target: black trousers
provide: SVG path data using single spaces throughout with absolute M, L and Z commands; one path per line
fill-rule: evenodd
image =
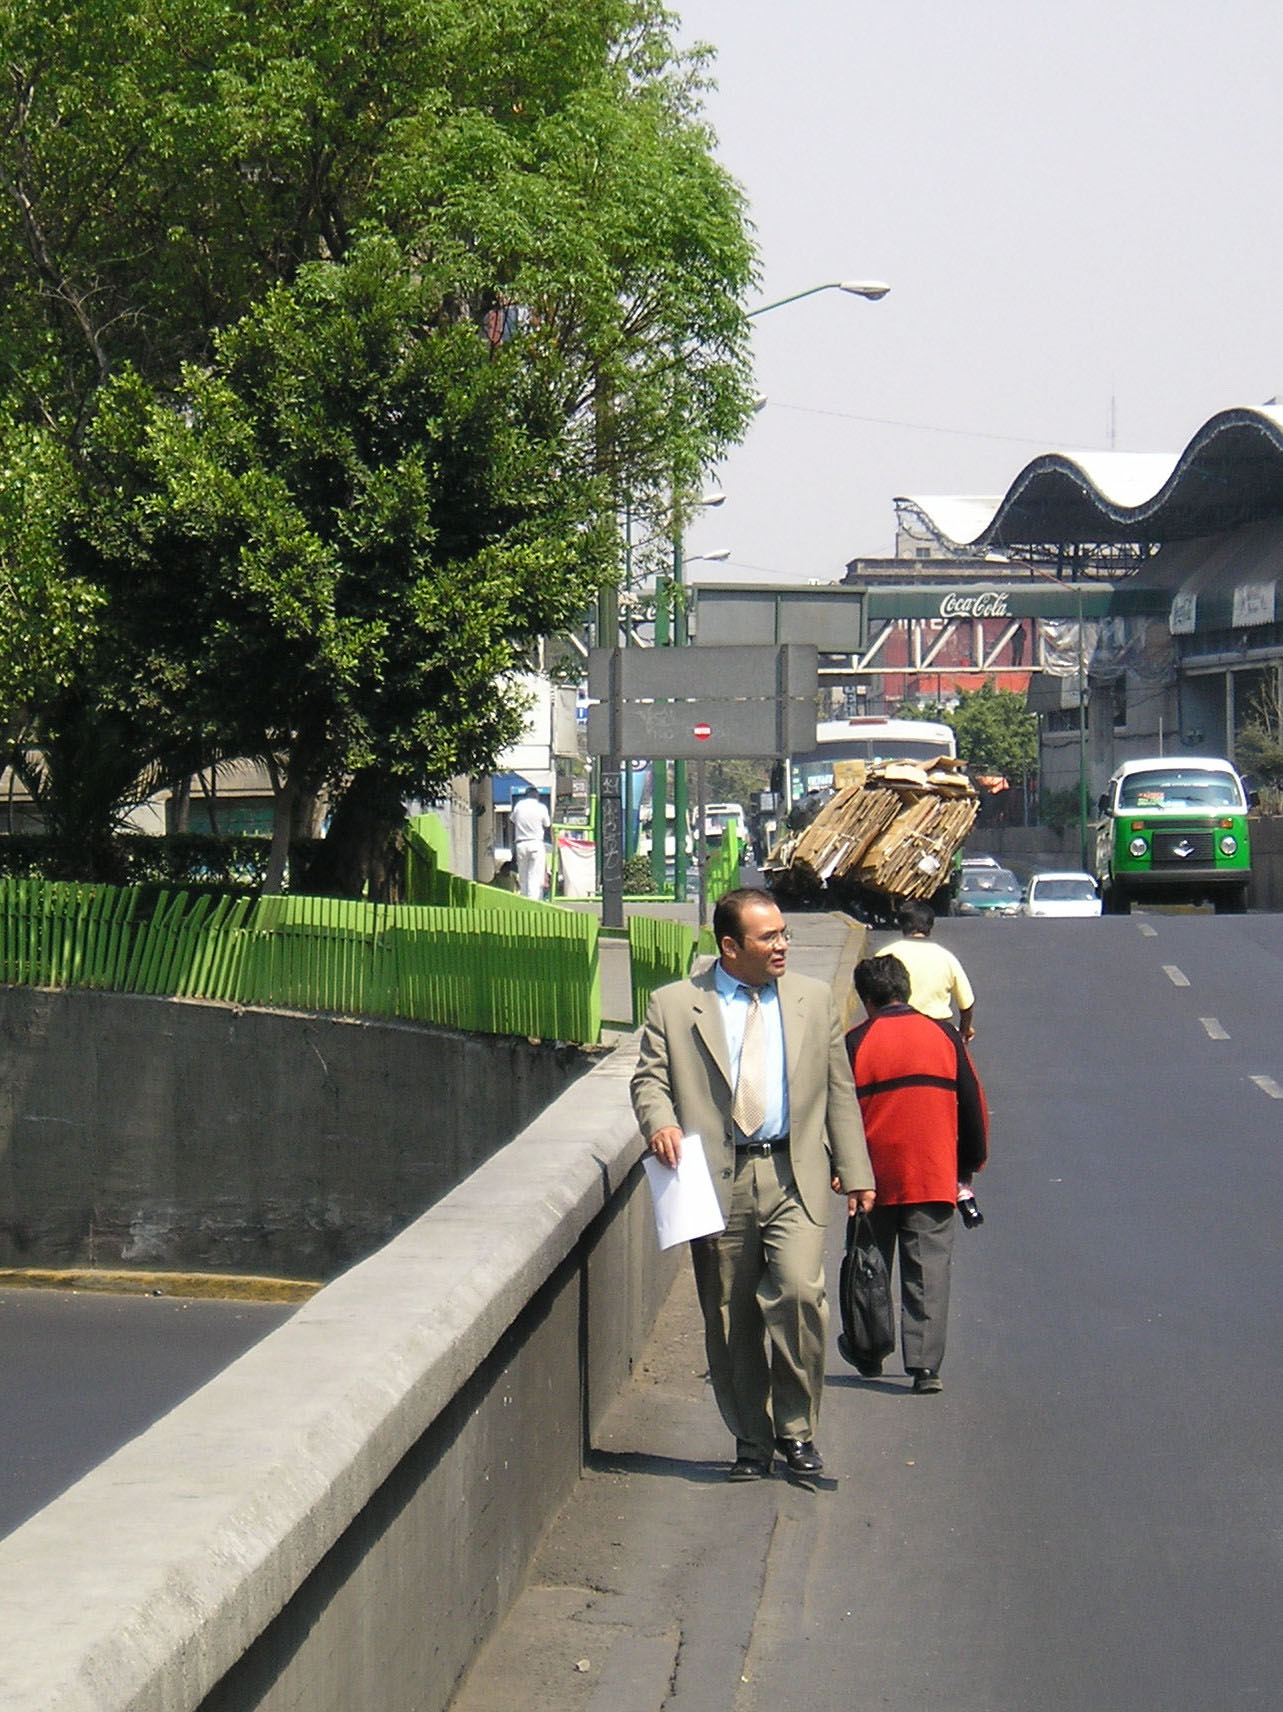
M 870 1217 L 873 1234 L 890 1273 L 897 1251 L 899 1264 L 901 1349 L 906 1369 L 922 1368 L 940 1370 L 945 1354 L 956 1211 L 953 1202 L 890 1205 L 877 1203 Z

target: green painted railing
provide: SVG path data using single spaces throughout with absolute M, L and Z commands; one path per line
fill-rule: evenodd
M 601 1016 L 597 919 L 562 910 L 388 905 L 292 896 L 247 900 L 31 880 L 0 880 L 0 982 L 194 997 L 264 1006 L 398 1017 L 481 1031 L 592 1043 L 600 1036 Z M 476 887 L 488 900 L 504 895 Z
M 727 825 L 719 844 L 706 862 L 704 876 L 705 897 L 710 911 L 718 898 L 726 892 L 739 887 L 742 850 L 737 831 L 733 825 Z
M 436 815 L 422 815 L 409 820 L 406 831 L 406 899 L 407 903 L 488 911 L 511 910 L 559 915 L 565 912 L 554 906 L 493 885 L 483 885 L 460 877 L 447 870 L 448 839 L 444 825 Z
M 321 1009 L 435 1022 L 472 1030 L 595 1043 L 602 1027 L 596 917 L 555 910 L 521 911 L 504 908 L 381 905 L 332 899 L 287 896 L 263 898 L 256 909 L 237 985 L 236 999 L 247 1004 Z M 492 889 L 477 887 L 489 899 Z
M 658 987 L 688 975 L 695 949 L 695 933 L 685 922 L 632 914 L 627 921 L 634 1027 L 640 1027 L 652 992 Z

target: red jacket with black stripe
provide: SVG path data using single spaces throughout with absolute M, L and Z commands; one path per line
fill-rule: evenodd
M 880 1205 L 955 1201 L 958 1183 L 967 1181 L 986 1162 L 988 1150 L 988 1115 L 983 1090 L 960 1035 L 950 1024 L 926 1016 L 907 1005 L 892 1005 L 849 1032 L 846 1037 Z

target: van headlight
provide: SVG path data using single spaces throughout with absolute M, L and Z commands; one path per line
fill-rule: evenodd
M 1131 840 L 1128 847 L 1130 855 L 1135 858 L 1142 857 L 1147 853 L 1148 847 L 1147 839 L 1139 836 Z
M 1220 838 L 1219 849 L 1224 856 L 1233 856 L 1237 851 L 1237 840 L 1232 834 L 1226 834 Z

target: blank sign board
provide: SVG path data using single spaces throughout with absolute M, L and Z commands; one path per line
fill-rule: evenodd
M 593 700 L 605 702 L 614 696 L 625 701 L 704 698 L 759 699 L 779 696 L 814 697 L 818 690 L 818 658 L 815 646 L 698 646 L 686 647 L 594 649 L 589 652 L 588 691 Z M 612 689 L 612 672 L 617 674 Z
M 589 660 L 589 690 L 597 702 L 588 711 L 588 748 L 595 755 L 621 755 L 643 759 L 768 758 L 814 747 L 818 659 L 813 645 L 594 650 Z
M 808 643 L 830 653 L 858 653 L 865 647 L 863 591 L 855 589 L 798 587 L 782 588 L 705 585 L 698 588 L 696 620 L 700 644 Z

